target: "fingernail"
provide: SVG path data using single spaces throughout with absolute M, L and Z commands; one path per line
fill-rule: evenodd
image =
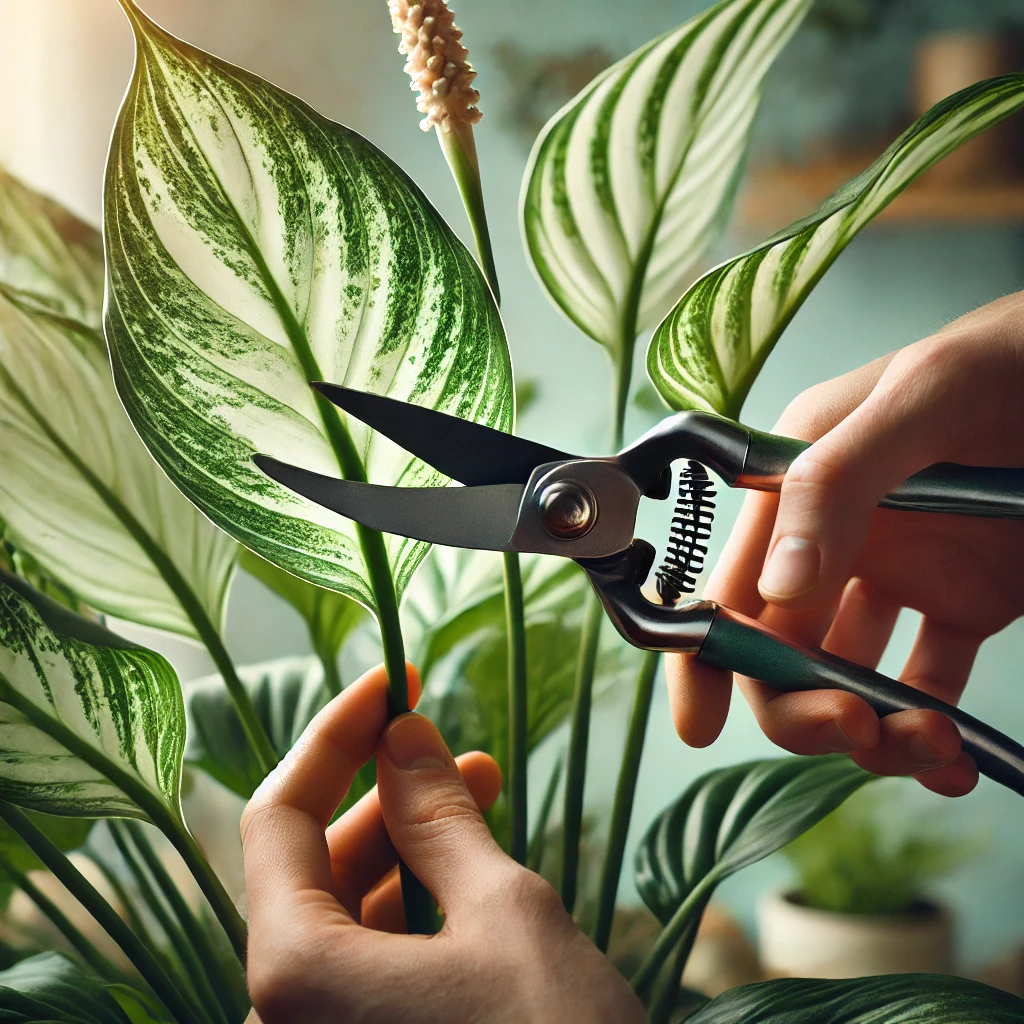
M 912 772 L 917 772 L 931 770 L 941 767 L 949 763 L 949 758 L 944 757 L 929 744 L 921 734 L 914 733 L 903 739 L 900 744 L 900 760 Z
M 783 536 L 777 542 L 763 571 L 758 584 L 761 595 L 766 599 L 793 599 L 814 589 L 819 579 L 821 556 L 818 545 L 803 538 L 792 536 Z
M 831 720 L 820 725 L 815 733 L 816 742 L 827 752 L 838 753 L 849 753 L 859 746 L 851 739 L 835 720 Z
M 408 771 L 446 768 L 450 763 L 442 739 L 434 726 L 426 717 L 410 712 L 398 718 L 387 728 L 382 745 L 382 752 L 397 768 Z

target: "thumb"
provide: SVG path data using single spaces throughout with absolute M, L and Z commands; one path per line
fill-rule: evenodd
M 928 410 L 909 410 L 887 401 L 883 379 L 865 402 L 794 460 L 785 476 L 767 557 L 757 586 L 763 599 L 774 604 L 795 608 L 817 607 L 836 601 L 849 578 L 867 539 L 879 501 L 902 480 L 931 464 L 939 436 Z
M 455 762 L 434 725 L 424 717 L 411 712 L 395 719 L 384 733 L 377 759 L 378 791 L 385 824 L 395 848 L 405 863 L 430 891 L 448 917 L 479 896 L 481 885 L 491 874 L 513 864 L 495 842 Z

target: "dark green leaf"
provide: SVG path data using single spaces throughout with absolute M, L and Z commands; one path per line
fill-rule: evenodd
M 507 430 L 513 419 L 512 377 L 505 337 L 492 294 L 473 258 L 410 178 L 368 141 L 258 77 L 172 37 L 144 16 L 132 0 L 121 0 L 136 35 L 136 66 L 113 136 L 104 193 L 109 299 L 105 324 L 118 391 L 139 434 L 170 477 L 213 521 L 257 553 L 309 582 L 339 590 L 372 608 L 374 600 L 356 526 L 266 478 L 250 461 L 256 451 L 327 474 L 405 485 L 443 484 L 439 474 L 315 397 L 308 383 L 321 378 L 433 408 Z M 420 542 L 389 536 L 388 554 L 400 593 L 428 548 Z
M 1024 1000 L 973 981 L 947 976 L 915 974 L 882 976 L 839 981 L 831 980 L 785 979 L 744 986 L 727 992 L 713 1000 L 688 1020 L 688 1024 L 1020 1024 L 1024 1019 Z
M 0 1022 L 24 1022 L 28 1024 L 125 1024 L 129 1020 L 98 978 L 57 953 L 44 953 L 25 960 L 0 973 Z
M 635 865 L 637 887 L 647 906 L 667 925 L 681 907 L 695 892 L 701 896 L 686 921 L 674 921 L 681 935 L 691 919 L 698 918 L 715 885 L 729 875 L 777 851 L 837 807 L 856 790 L 874 777 L 841 754 L 822 757 L 797 757 L 759 761 L 713 771 L 695 781 L 676 802 L 655 819 L 638 847 Z
M 535 145 L 523 189 L 522 214 L 524 237 L 536 272 L 548 295 L 575 324 L 616 354 L 632 346 L 637 334 L 658 322 L 677 300 L 693 268 L 718 232 L 735 196 L 763 77 L 810 7 L 810 0 L 724 0 L 678 28 L 654 40 L 602 73 L 550 121 Z
M 4 822 L 0 821 L 0 907 L 5 906 L 13 889 L 13 885 L 2 870 L 6 864 L 23 873 L 44 868 L 42 863 L 17 834 Z M 40 828 L 59 849 L 65 852 L 76 850 L 85 843 L 96 821 L 85 818 L 57 816 L 26 811 L 36 826 Z
M 648 373 L 665 401 L 674 408 L 704 408 L 736 417 L 763 363 L 802 303 L 845 246 L 914 179 L 958 146 L 1024 107 L 1024 72 L 980 82 L 940 102 L 909 127 L 862 175 L 845 185 L 810 216 L 786 228 L 756 248 L 708 272 L 690 288 L 653 334 L 647 356 Z
M 203 770 L 232 791 L 246 798 L 250 797 L 265 776 L 252 753 L 231 700 L 220 676 L 216 675 L 189 684 L 186 694 L 186 708 L 188 724 L 185 761 Z M 308 723 L 332 697 L 324 684 L 322 664 L 315 658 L 290 657 L 260 665 L 240 668 L 239 675 L 279 756 L 287 754 Z
M 166 1024 L 169 1019 L 166 1015 L 166 1011 L 151 997 L 127 985 L 121 984 L 111 984 L 106 986 L 107 991 L 115 999 L 122 1011 L 132 1024 Z

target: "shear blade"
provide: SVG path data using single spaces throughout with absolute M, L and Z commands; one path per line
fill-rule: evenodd
M 518 483 L 448 488 L 443 487 L 421 488 L 391 487 L 338 479 L 293 466 L 259 453 L 251 458 L 258 468 L 282 485 L 331 510 L 374 530 L 447 546 L 492 550 L 506 550 L 515 529 L 524 487 Z
M 574 457 L 560 451 L 513 435 L 427 408 L 333 384 L 318 382 L 312 385 L 334 404 L 392 440 L 445 475 L 464 484 L 477 486 L 513 483 L 526 484 L 535 468 L 545 463 L 568 460 Z

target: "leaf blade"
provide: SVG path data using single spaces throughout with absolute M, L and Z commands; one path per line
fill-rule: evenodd
M 163 555 L 192 589 L 209 618 L 220 625 L 238 547 L 197 512 L 175 489 L 151 458 L 123 413 L 113 386 L 103 338 L 94 330 L 40 307 L 23 294 L 0 286 L 0 493 L 0 514 L 15 545 L 30 554 L 43 570 L 92 607 L 127 620 L 193 637 L 197 630 L 156 561 Z
M 732 206 L 760 96 L 760 80 L 810 8 L 809 0 L 726 0 L 641 48 L 601 74 L 549 123 L 535 145 L 525 177 L 521 205 L 522 233 L 535 271 L 548 296 L 580 329 L 615 353 L 664 316 L 684 286 L 691 268 L 711 243 Z
M 973 981 L 949 976 L 909 974 L 843 980 L 781 979 L 735 988 L 714 999 L 689 1019 L 694 1024 L 1015 1024 L 1024 1018 L 1024 1000 Z
M 255 450 L 325 473 L 368 476 L 376 482 L 429 485 L 446 482 L 426 467 L 312 397 L 307 384 L 323 378 L 437 408 L 496 427 L 512 426 L 512 383 L 507 348 L 495 304 L 474 260 L 407 176 L 367 141 L 268 83 L 170 36 L 124 0 L 137 40 L 136 70 L 115 130 L 108 167 L 105 216 L 110 302 L 106 325 L 117 386 L 129 414 L 156 459 L 183 491 L 221 527 L 271 562 L 310 582 L 336 589 L 373 608 L 366 566 L 354 526 L 286 490 L 258 472 L 249 460 Z M 426 552 L 424 544 L 391 537 L 388 550 L 399 593 Z
M 158 816 L 180 822 L 179 792 L 185 721 L 179 682 L 169 664 L 159 655 L 129 643 L 32 590 L 23 581 L 4 575 L 0 576 L 0 725 L 6 757 L 0 762 L 0 796 L 22 807 L 50 814 L 84 817 L 125 816 L 152 822 L 156 808 Z
M 711 270 L 692 285 L 654 332 L 647 354 L 648 374 L 664 400 L 673 408 L 702 408 L 736 417 L 761 366 L 813 287 L 850 241 L 912 181 L 954 148 L 1024 107 L 1024 74 L 1014 73 L 978 83 L 942 101 L 917 120 L 865 172 L 839 190 L 815 212 L 773 236 L 759 246 Z

